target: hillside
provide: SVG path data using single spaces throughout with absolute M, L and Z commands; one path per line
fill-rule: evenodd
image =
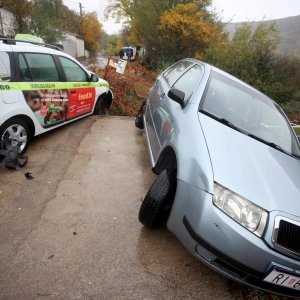
M 254 30 L 260 23 L 263 23 L 269 26 L 272 22 L 276 22 L 280 37 L 281 41 L 278 47 L 279 52 L 290 56 L 294 56 L 300 58 L 300 16 L 288 17 L 286 18 L 267 21 L 255 22 L 243 22 L 250 24 Z M 230 37 L 232 37 L 235 31 L 235 28 L 244 23 L 242 22 L 238 23 L 229 23 L 225 25 L 225 31 L 229 32 Z

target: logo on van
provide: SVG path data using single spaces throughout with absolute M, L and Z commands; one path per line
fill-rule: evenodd
M 84 94 L 79 94 L 79 100 L 83 100 L 90 99 L 94 96 L 93 95 L 91 92 L 88 92 Z

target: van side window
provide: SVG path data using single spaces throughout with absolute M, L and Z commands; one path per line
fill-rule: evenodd
M 61 63 L 65 73 L 67 81 L 70 82 L 86 82 L 88 81 L 88 77 L 86 72 L 81 67 L 71 60 L 67 58 L 63 57 L 59 57 L 59 59 Z
M 21 75 L 22 79 L 26 81 L 31 81 L 31 75 L 28 67 L 24 57 L 23 54 L 20 54 L 19 57 L 19 63 Z
M 24 80 L 30 80 L 38 82 L 43 82 L 48 81 L 53 82 L 60 81 L 57 69 L 54 60 L 52 56 L 48 54 L 30 53 L 19 54 L 19 62 L 20 66 L 21 74 Z
M 5 52 L 0 52 L 0 81 L 10 81 L 11 77 L 10 62 L 9 55 Z

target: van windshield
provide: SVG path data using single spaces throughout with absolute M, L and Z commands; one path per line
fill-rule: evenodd
M 259 140 L 284 151 L 300 157 L 300 151 L 298 142 L 291 126 L 280 107 L 274 102 L 262 94 L 240 83 L 213 71 L 201 101 L 201 111 L 205 112 L 209 115 L 221 121 L 226 125 L 240 129 L 240 131 Z

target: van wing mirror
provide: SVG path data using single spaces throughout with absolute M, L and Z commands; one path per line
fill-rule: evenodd
M 98 82 L 99 79 L 97 75 L 93 73 L 90 75 L 90 82 Z
M 184 100 L 185 98 L 185 93 L 175 88 L 171 88 L 168 93 L 168 97 L 174 101 L 180 104 L 181 108 L 184 108 L 185 104 Z

